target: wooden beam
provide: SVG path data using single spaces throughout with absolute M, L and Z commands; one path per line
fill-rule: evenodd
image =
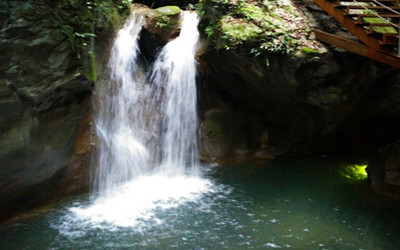
M 382 10 L 386 12 L 393 13 L 386 8 L 387 7 L 381 6 L 368 6 L 362 5 L 364 6 L 358 5 L 335 5 L 335 8 L 342 9 L 346 9 L 346 12 L 349 13 L 349 10 L 358 10 L 362 9 L 377 10 L 377 11 Z M 397 10 L 399 10 L 400 8 L 400 7 L 396 6 L 391 6 L 390 9 Z
M 381 51 L 379 51 L 373 48 L 368 47 L 360 43 L 335 35 L 319 30 L 314 30 L 317 39 L 323 42 L 342 48 L 352 53 L 358 54 L 362 56 L 366 57 L 391 66 L 400 69 L 400 57 L 391 54 L 387 54 Z
M 387 2 L 395 2 L 399 0 L 375 0 L 378 2 L 382 2 L 380 3 Z M 373 0 L 357 0 L 357 2 L 373 2 Z M 340 0 L 340 2 L 355 2 L 352 0 Z

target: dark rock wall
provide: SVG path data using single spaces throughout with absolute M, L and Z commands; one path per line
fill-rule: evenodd
M 319 64 L 308 65 L 314 69 L 307 74 L 308 59 L 304 59 L 300 62 L 281 56 L 271 55 L 269 68 L 258 60 L 245 55 L 237 51 L 218 51 L 204 54 L 200 60 L 206 74 L 204 78 L 204 88 L 211 92 L 216 93 L 221 103 L 207 104 L 212 107 L 203 108 L 206 115 L 212 109 L 242 110 L 243 118 L 242 133 L 234 132 L 238 134 L 246 134 L 242 150 L 247 151 L 249 157 L 256 157 L 260 155 L 279 156 L 292 150 L 296 146 L 303 146 L 313 142 L 329 129 L 333 119 L 338 115 L 338 105 L 347 105 L 334 91 L 345 91 L 337 86 L 337 90 L 332 90 L 333 93 L 326 93 L 327 83 L 323 79 L 328 79 L 338 72 L 336 62 L 330 58 L 318 58 Z M 202 130 L 207 126 L 209 117 L 205 115 Z M 237 119 L 233 119 L 228 123 L 235 127 Z M 330 102 L 323 95 L 332 95 Z M 254 128 L 254 119 L 260 122 L 256 122 L 258 129 Z M 236 150 L 234 145 L 230 145 L 230 150 Z M 229 110 L 226 117 L 233 117 Z M 329 63 L 334 66 L 325 67 Z M 200 93 L 201 99 L 203 95 L 209 95 Z M 252 140 L 252 144 L 245 143 Z M 323 89 L 321 85 L 326 85 Z M 225 132 L 229 133 L 229 129 Z
M 395 193 L 400 194 L 400 140 L 381 149 L 371 156 L 367 169 L 368 175 L 372 185 L 378 190 L 389 193 Z
M 0 6 L 0 62 L 0 219 L 14 213 L 53 199 L 60 193 L 64 194 L 86 190 L 89 183 L 88 176 L 89 162 L 91 151 L 79 149 L 84 144 L 80 142 L 90 130 L 91 119 L 81 119 L 90 116 L 90 97 L 93 87 L 94 63 L 88 52 L 93 36 L 86 32 L 97 31 L 96 44 L 93 44 L 94 51 L 101 44 L 103 48 L 98 49 L 98 62 L 102 57 L 101 53 L 112 35 L 112 30 L 108 20 L 99 18 L 92 30 L 88 29 L 91 23 L 90 8 L 86 5 L 86 1 L 60 1 L 53 3 L 46 1 L 19 1 L 1 1 Z M 81 131 L 86 127 L 86 133 Z M 86 157 L 81 155 L 86 151 Z

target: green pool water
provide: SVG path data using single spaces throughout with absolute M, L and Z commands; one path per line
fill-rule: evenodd
M 324 160 L 313 160 L 306 159 L 264 162 L 241 162 L 205 167 L 204 177 L 209 183 L 209 188 L 193 198 L 178 202 L 170 206 L 154 206 L 151 210 L 151 216 L 138 217 L 134 226 L 120 226 L 107 222 L 93 223 L 89 220 L 77 219 L 70 208 L 90 206 L 92 202 L 87 196 L 70 197 L 49 209 L 21 217 L 17 220 L 1 225 L 0 232 L 0 249 L 232 249 L 275 248 L 312 249 L 400 249 L 400 204 L 395 199 L 380 196 L 374 193 L 357 172 L 356 178 L 351 178 L 351 170 L 345 168 L 343 163 Z

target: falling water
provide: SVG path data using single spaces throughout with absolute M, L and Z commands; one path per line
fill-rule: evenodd
M 138 63 L 138 56 L 140 53 L 138 45 L 139 35 L 142 28 L 142 16 L 134 14 L 118 33 L 113 46 L 109 63 L 110 73 L 110 81 L 109 85 L 99 90 L 97 97 L 98 101 L 96 126 L 100 141 L 100 146 L 98 168 L 98 172 L 96 180 L 96 188 L 101 193 L 129 180 L 137 176 L 143 175 L 148 170 L 149 164 L 149 153 L 144 144 L 146 135 L 145 123 L 140 108 L 142 100 L 145 95 L 146 89 L 145 80 Z
M 192 171 L 196 169 L 198 162 L 197 142 L 196 139 L 197 121 L 196 104 L 197 104 L 195 79 L 196 73 L 196 63 L 195 56 L 199 35 L 197 28 L 198 22 L 198 16 L 193 13 L 185 13 L 180 36 L 167 44 L 163 49 L 154 64 L 153 71 L 151 76 L 154 87 L 153 97 L 158 104 L 159 102 L 161 109 L 161 123 L 163 129 L 161 139 L 162 153 L 160 170 L 168 174 L 181 174 L 190 167 Z
M 196 63 L 195 56 L 199 35 L 197 28 L 199 20 L 197 14 L 184 11 L 180 35 L 165 45 L 156 59 L 150 71 L 146 73 L 140 63 L 138 42 L 142 24 L 142 16 L 135 14 L 118 33 L 113 46 L 109 64 L 110 70 L 110 83 L 97 91 L 97 113 L 96 126 L 100 141 L 100 146 L 96 187 L 96 198 L 90 206 L 79 206 L 71 209 L 77 218 L 94 223 L 107 223 L 118 226 L 134 226 L 144 220 L 162 220 L 154 217 L 154 209 L 175 207 L 184 202 L 196 199 L 203 193 L 208 191 L 211 186 L 209 181 L 200 177 L 198 169 L 199 162 L 198 158 L 196 134 L 197 127 L 196 98 Z

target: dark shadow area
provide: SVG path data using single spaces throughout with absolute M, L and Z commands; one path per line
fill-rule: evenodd
M 181 8 L 185 8 L 190 4 L 195 4 L 199 1 L 195 0 L 183 0 L 179 1 L 169 0 L 156 0 L 151 1 L 145 0 L 136 0 L 132 2 L 135 3 L 139 3 L 144 4 L 152 8 L 158 8 L 163 6 L 172 5 L 178 6 Z

